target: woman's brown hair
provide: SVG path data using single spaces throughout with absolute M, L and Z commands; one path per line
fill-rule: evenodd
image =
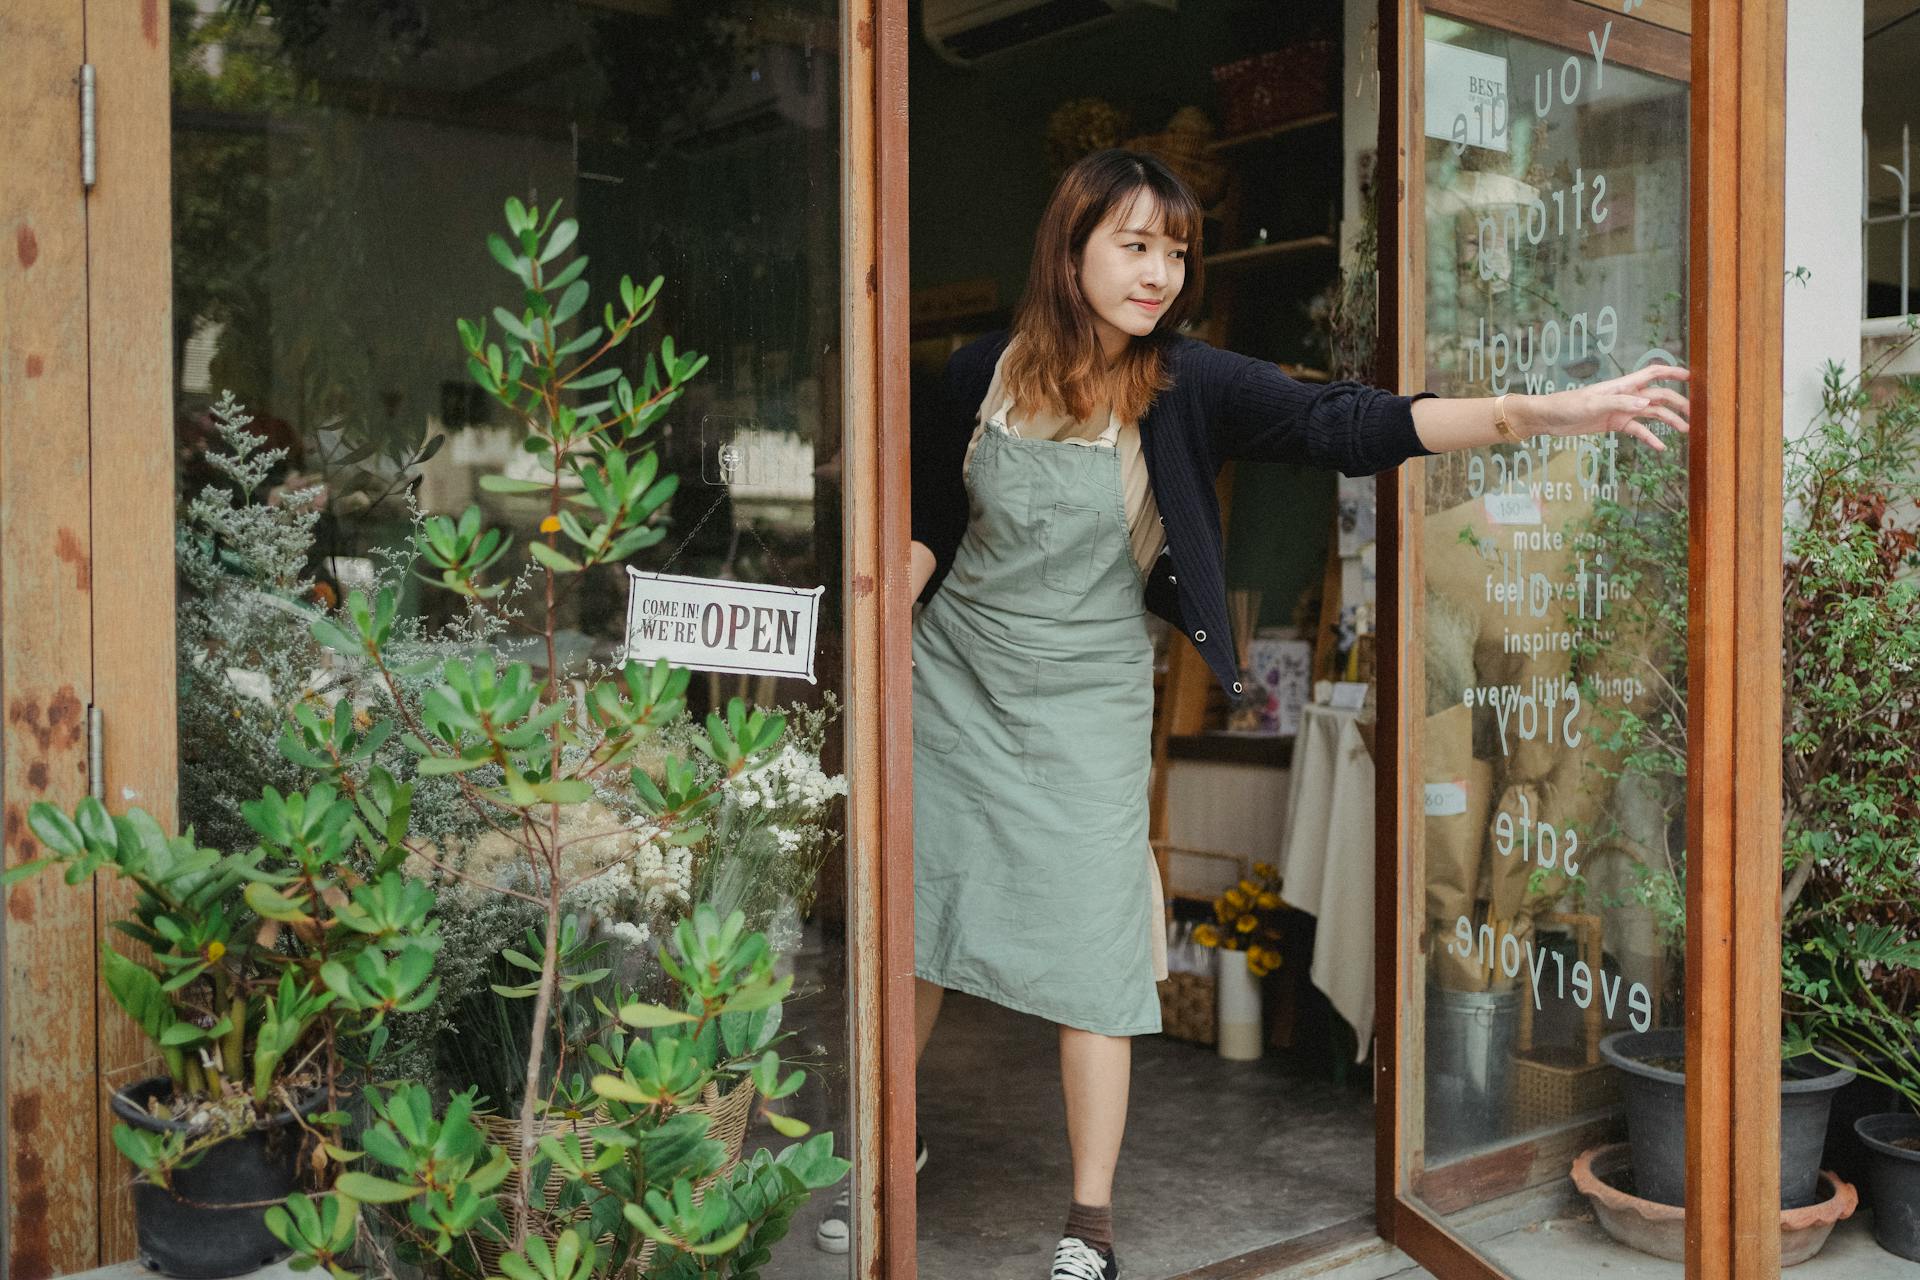
M 1111 393 L 1113 411 L 1123 422 L 1139 418 L 1170 383 L 1163 355 L 1164 339 L 1198 310 L 1203 275 L 1200 245 L 1203 212 L 1192 192 L 1165 164 L 1150 155 L 1112 148 L 1083 157 L 1060 178 L 1037 230 L 1027 284 L 1016 313 L 1004 377 L 1016 408 L 1022 412 L 1051 411 L 1082 421 Z M 1151 202 L 1166 235 L 1186 243 L 1185 278 L 1181 289 L 1149 336 L 1130 341 L 1117 366 L 1109 374 L 1092 312 L 1078 279 L 1078 261 L 1093 232 L 1115 207 L 1129 209 L 1142 198 Z

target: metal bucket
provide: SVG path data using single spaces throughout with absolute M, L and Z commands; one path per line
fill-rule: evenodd
M 1428 984 L 1425 1017 L 1426 1122 L 1425 1149 L 1429 1160 L 1444 1154 L 1488 1144 L 1503 1136 L 1510 1127 L 1511 1051 L 1516 1032 L 1521 991 L 1453 992 Z

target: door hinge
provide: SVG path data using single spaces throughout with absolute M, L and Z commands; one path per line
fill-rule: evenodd
M 95 800 L 105 802 L 103 717 L 99 705 L 89 704 L 87 711 L 87 737 L 88 793 Z
M 91 64 L 83 64 L 79 73 L 81 128 L 81 174 L 84 191 L 91 191 L 96 184 L 97 174 L 96 90 L 95 67 Z

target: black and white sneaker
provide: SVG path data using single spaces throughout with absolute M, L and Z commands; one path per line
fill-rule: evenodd
M 823 1251 L 836 1254 L 844 1254 L 850 1251 L 851 1183 L 850 1177 L 843 1183 L 816 1229 L 816 1246 Z M 916 1173 L 926 1165 L 929 1153 L 926 1144 L 916 1134 Z
M 1061 1239 L 1056 1249 L 1049 1280 L 1117 1280 L 1119 1269 L 1116 1256 L 1110 1252 L 1103 1252 L 1078 1237 L 1069 1236 Z

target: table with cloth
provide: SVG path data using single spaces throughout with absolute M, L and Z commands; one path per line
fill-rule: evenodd
M 1374 893 L 1375 877 L 1374 764 L 1355 712 L 1312 703 L 1304 707 L 1293 751 L 1288 802 L 1280 855 L 1281 893 L 1289 904 L 1317 918 L 1310 979 L 1357 1034 L 1357 1062 L 1365 1059 L 1374 1031 Z

